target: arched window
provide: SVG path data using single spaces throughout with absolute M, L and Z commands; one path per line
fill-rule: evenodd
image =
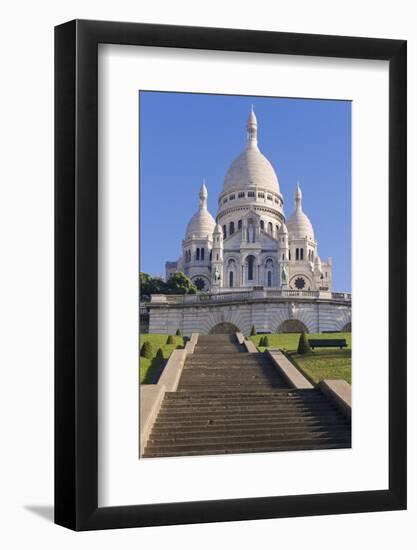
M 272 222 L 269 222 L 268 225 L 268 233 L 272 235 L 273 231 L 273 226 Z
M 282 254 L 282 260 L 284 260 L 284 254 Z
M 304 258 L 304 250 L 302 247 L 300 250 L 300 260 L 303 260 Z
M 272 272 L 269 270 L 267 273 L 267 286 L 270 287 L 272 286 Z
M 265 226 L 264 224 L 264 220 L 260 220 L 260 226 L 261 230 L 264 230 Z
M 232 220 L 229 225 L 229 235 L 232 235 L 234 232 L 234 223 Z
M 238 229 L 239 231 L 242 227 L 242 220 L 239 220 L 238 223 Z
M 248 280 L 251 281 L 254 279 L 254 257 L 252 256 L 248 256 L 247 260 L 248 272 Z
M 211 262 L 212 260 L 212 250 L 210 250 L 209 259 Z
M 279 227 L 277 224 L 275 227 L 277 236 L 278 236 L 279 231 Z
M 217 252 L 216 257 L 217 262 L 219 259 L 219 255 Z
M 201 259 L 203 262 L 205 254 L 205 249 L 203 248 L 201 248 Z
M 234 275 L 233 271 L 230 271 L 229 274 L 229 287 L 232 288 L 233 286 L 233 285 L 234 279 L 233 281 Z
M 291 260 L 291 251 L 289 251 L 289 260 Z
M 226 238 L 227 234 L 226 229 L 226 225 L 224 225 L 223 228 L 223 237 Z
M 299 260 L 299 248 L 296 248 L 296 260 Z
M 196 251 L 196 260 L 199 261 L 200 257 L 200 248 L 197 248 Z

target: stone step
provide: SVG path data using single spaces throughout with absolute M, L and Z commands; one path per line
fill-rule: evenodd
M 262 363 L 256 361 L 250 362 L 217 362 L 214 364 L 209 364 L 204 362 L 198 363 L 191 363 L 186 361 L 184 365 L 184 372 L 192 370 L 198 372 L 221 372 L 228 371 L 233 372 L 237 377 L 241 371 L 242 372 L 254 370 L 265 370 L 277 372 L 276 367 L 270 363 L 266 361 Z
M 317 406 L 311 407 L 285 407 L 273 409 L 261 409 L 255 410 L 233 409 L 229 410 L 219 409 L 199 412 L 195 410 L 189 410 L 173 411 L 165 409 L 161 409 L 157 421 L 170 420 L 179 422 L 183 420 L 187 420 L 192 413 L 192 419 L 200 419 L 204 418 L 208 420 L 239 418 L 243 421 L 248 418 L 258 418 L 260 421 L 265 418 L 276 418 L 284 415 L 292 417 L 297 416 L 308 415 L 313 416 L 317 415 L 324 416 L 327 414 L 335 414 L 334 409 L 330 405 Z
M 226 377 L 232 377 L 235 381 L 237 377 L 240 381 L 243 378 L 251 378 L 255 376 L 275 377 L 273 378 L 281 377 L 277 371 L 271 368 L 256 368 L 248 367 L 244 369 L 240 369 L 237 373 L 230 369 L 208 369 L 202 370 L 184 369 L 182 375 L 183 378 L 208 379 L 208 378 L 219 379 Z
M 181 385 L 189 384 L 196 385 L 201 385 L 205 386 L 207 384 L 211 385 L 227 383 L 234 383 L 236 378 L 232 375 L 222 374 L 214 375 L 216 374 L 200 375 L 189 374 L 191 375 L 184 375 L 181 380 Z M 278 375 L 272 374 L 258 373 L 256 374 L 251 374 L 240 377 L 239 384 L 246 384 L 250 385 L 254 382 L 277 383 L 285 383 Z
M 222 450 L 225 452 L 235 452 L 239 449 L 247 449 L 247 451 L 268 447 L 284 445 L 284 446 L 311 445 L 318 443 L 323 444 L 327 443 L 344 445 L 346 447 L 350 446 L 350 438 L 345 434 L 335 437 L 323 435 L 316 437 L 310 434 L 303 437 L 295 433 L 293 437 L 289 436 L 282 438 L 277 437 L 268 439 L 261 437 L 256 437 L 243 441 L 226 441 L 228 440 L 213 442 L 175 442 L 171 444 L 167 443 L 162 445 L 153 443 L 148 444 L 145 452 L 154 453 L 171 451 L 176 453 L 185 451 L 189 452 L 198 451 L 208 454 L 216 450 Z
M 327 398 L 315 390 L 309 390 L 310 394 L 299 394 L 290 392 L 286 389 L 276 393 L 257 394 L 253 392 L 249 392 L 241 394 L 237 392 L 232 392 L 226 395 L 219 393 L 212 396 L 199 396 L 198 392 L 192 393 L 176 392 L 166 394 L 164 402 L 168 403 L 173 406 L 177 404 L 187 403 L 206 404 L 226 404 L 235 402 L 250 403 L 255 402 L 260 403 L 294 402 L 327 401 Z
M 234 394 L 239 395 L 243 393 L 251 393 L 254 395 L 264 395 L 267 393 L 276 392 L 282 390 L 288 390 L 288 385 L 279 385 L 275 387 L 268 386 L 257 388 L 247 390 L 246 388 L 238 387 L 230 387 L 228 386 L 224 388 L 224 391 L 217 386 L 214 387 L 208 386 L 205 392 L 204 387 L 199 385 L 197 389 L 193 389 L 192 391 L 185 389 L 178 388 L 178 394 L 185 395 L 199 395 L 203 396 L 222 395 Z
M 271 401 L 266 402 L 260 401 L 256 402 L 252 401 L 241 401 L 237 400 L 233 402 L 223 402 L 213 403 L 201 402 L 183 403 L 183 402 L 173 405 L 171 403 L 162 405 L 160 411 L 172 411 L 173 413 L 181 411 L 191 411 L 198 410 L 202 412 L 218 410 L 257 410 L 261 409 L 268 410 L 274 410 L 272 409 L 280 410 L 283 408 L 290 408 L 294 410 L 305 409 L 313 410 L 316 406 L 326 406 L 334 410 L 332 405 L 326 403 L 319 400 L 306 402 L 304 401 L 282 401 L 277 402 Z
M 197 399 L 200 397 L 207 399 L 213 398 L 217 399 L 227 399 L 229 396 L 234 398 L 241 397 L 252 397 L 260 400 L 263 397 L 268 398 L 279 397 L 286 394 L 296 395 L 300 390 L 294 390 L 286 387 L 284 388 L 275 389 L 262 392 L 245 391 L 239 392 L 234 390 L 229 392 L 220 388 L 218 388 L 213 392 L 203 390 L 191 392 L 182 392 L 178 391 L 174 392 L 167 392 L 165 395 L 165 399 L 173 400 L 180 399 Z M 316 390 L 309 389 L 303 391 L 310 392 L 316 392 Z
M 193 356 L 197 357 L 200 356 L 205 356 L 209 355 L 211 356 L 237 354 L 244 354 L 244 350 L 240 348 L 222 346 L 218 346 L 214 348 L 208 347 L 196 346 L 194 350 Z
M 233 454 L 250 453 L 283 452 L 302 451 L 309 450 L 307 451 L 350 448 L 350 443 L 340 442 L 335 443 L 326 441 L 306 441 L 299 443 L 292 442 L 290 443 L 271 443 L 264 445 L 241 446 L 233 449 L 223 448 L 219 448 L 207 450 L 196 450 L 196 451 L 172 449 L 167 450 L 149 451 L 146 449 L 144 455 L 145 458 L 173 457 L 190 456 L 212 455 Z
M 199 335 L 198 342 L 210 342 L 208 343 L 219 341 L 223 341 L 237 342 L 237 339 L 235 334 L 218 334 L 214 335 Z
M 266 383 L 254 382 L 250 384 L 228 384 L 224 386 L 224 391 L 232 391 L 234 390 L 238 392 L 245 391 L 253 391 L 254 393 L 258 391 L 264 392 L 264 391 L 288 387 L 286 384 L 277 382 L 275 383 Z M 216 385 L 212 384 L 193 384 L 183 383 L 179 382 L 178 391 L 188 391 L 186 392 L 200 391 L 203 389 L 210 392 L 214 392 L 219 391 L 219 384 Z
M 203 434 L 251 433 L 260 433 L 278 430 L 296 429 L 299 427 L 307 427 L 311 428 L 318 427 L 329 427 L 336 426 L 343 427 L 346 431 L 350 430 L 350 426 L 343 417 L 333 417 L 329 418 L 323 417 L 310 417 L 304 418 L 292 417 L 287 419 L 268 420 L 260 424 L 257 420 L 249 420 L 242 424 L 236 421 L 214 422 L 210 424 L 203 422 L 192 424 L 182 424 L 180 425 L 172 423 L 165 425 L 155 425 L 152 430 L 152 435 L 166 435 L 171 436 L 186 434 L 196 435 Z
M 149 449 L 174 446 L 197 446 L 204 445 L 209 446 L 219 444 L 227 446 L 238 443 L 248 444 L 249 443 L 262 443 L 270 441 L 278 442 L 305 439 L 318 440 L 331 438 L 334 441 L 348 441 L 348 436 L 344 428 L 330 430 L 324 429 L 318 429 L 314 431 L 304 429 L 285 431 L 273 431 L 265 433 L 257 432 L 251 434 L 247 433 L 230 433 L 216 435 L 210 434 L 203 434 L 199 436 L 192 436 L 185 434 L 181 436 L 172 436 L 150 435 L 147 445 Z
M 182 419 L 180 421 L 173 419 L 159 419 L 155 424 L 153 429 L 169 429 L 204 428 L 210 426 L 228 426 L 233 427 L 266 426 L 290 423 L 291 424 L 299 422 L 307 423 L 319 421 L 322 422 L 328 422 L 331 420 L 337 421 L 344 418 L 339 415 L 319 414 L 306 414 L 302 415 L 286 414 L 282 414 L 274 416 L 270 415 L 261 416 L 249 416 L 244 419 L 240 415 L 231 417 L 221 417 L 214 419 L 210 419 L 206 417 L 198 418 L 191 417 Z
M 190 397 L 188 393 L 184 392 L 184 399 L 164 399 L 162 406 L 174 410 L 178 408 L 191 407 L 218 407 L 239 406 L 243 407 L 250 406 L 291 406 L 296 405 L 313 406 L 319 404 L 333 405 L 325 396 L 315 395 L 303 397 L 291 396 L 278 396 L 266 397 L 262 396 L 258 397 L 249 395 L 243 397 L 237 394 L 236 397 L 230 394 L 227 398 L 215 397 L 208 397 L 210 398 L 200 397 L 195 398 Z

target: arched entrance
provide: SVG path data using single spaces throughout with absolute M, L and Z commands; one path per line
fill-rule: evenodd
M 352 332 L 352 326 L 351 322 L 349 322 L 344 325 L 344 326 L 341 330 L 341 332 Z
M 233 334 L 237 332 L 240 332 L 240 330 L 237 326 L 232 323 L 227 322 L 223 322 L 215 325 L 209 332 L 209 334 Z
M 300 321 L 295 319 L 290 319 L 292 320 L 287 320 L 281 323 L 278 327 L 277 332 L 280 333 L 299 333 L 303 332 L 308 333 L 309 331 L 306 325 Z

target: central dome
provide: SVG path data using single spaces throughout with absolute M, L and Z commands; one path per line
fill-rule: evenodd
M 275 193 L 280 193 L 279 183 L 275 172 L 271 164 L 265 156 L 256 147 L 248 148 L 235 159 L 231 165 L 225 177 L 223 188 L 223 192 L 227 192 L 250 186 L 257 186 Z
M 233 190 L 242 189 L 255 186 L 272 192 L 280 194 L 279 182 L 276 174 L 269 160 L 260 152 L 257 142 L 257 120 L 252 106 L 250 115 L 246 125 L 247 135 L 247 143 L 246 150 L 239 155 L 232 163 L 225 177 L 223 188 L 223 192 L 228 192 Z

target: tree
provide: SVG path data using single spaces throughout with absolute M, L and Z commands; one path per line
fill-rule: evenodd
M 166 342 L 167 345 L 171 345 L 175 344 L 175 341 L 173 336 L 171 335 L 169 335 Z
M 255 325 L 252 325 L 250 334 L 251 336 L 255 336 L 257 334 L 256 332 Z
M 175 334 L 177 335 L 175 336 L 181 336 L 181 332 L 179 328 L 178 328 Z
M 268 347 L 270 346 L 269 341 L 269 340 L 268 336 L 264 336 L 263 341 L 263 347 Z
M 163 359 L 164 357 L 162 348 L 158 348 L 156 355 L 156 358 L 159 359 Z
M 140 355 L 141 356 L 150 359 L 153 357 L 153 350 L 151 342 L 147 341 L 145 341 L 141 348 Z
M 259 341 L 259 347 L 265 347 L 264 340 L 265 342 L 265 337 L 263 336 L 262 335 Z
M 300 334 L 297 352 L 299 354 L 305 354 L 312 351 L 308 341 L 307 337 L 304 331 Z
M 166 284 L 166 294 L 196 294 L 197 290 L 196 286 L 192 282 L 184 273 L 180 272 L 171 274 Z
M 150 299 L 151 294 L 161 294 L 165 293 L 166 289 L 166 283 L 159 277 L 153 277 L 145 272 L 140 272 L 139 280 L 140 282 L 140 294 L 141 300 L 145 300 L 145 301 Z

